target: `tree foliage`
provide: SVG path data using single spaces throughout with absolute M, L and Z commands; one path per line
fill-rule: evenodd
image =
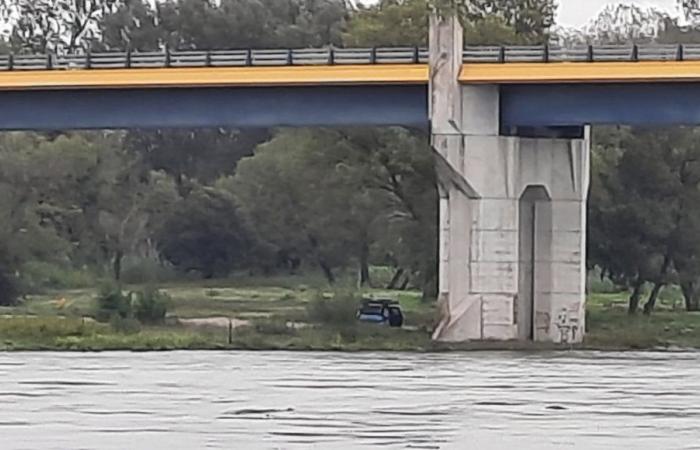
M 472 45 L 495 45 L 544 43 L 548 38 L 549 29 L 553 25 L 556 6 L 552 0 L 483 0 L 464 2 L 429 0 L 382 0 L 371 6 L 361 6 L 354 14 L 345 37 L 346 45 L 377 46 L 397 46 L 401 45 L 418 46 L 427 44 L 429 15 L 436 9 L 445 13 L 459 15 L 464 28 L 465 43 Z
M 106 15 L 116 10 L 122 2 L 121 0 L 0 0 L 0 17 L 12 23 L 10 41 L 15 49 L 36 52 L 73 52 L 87 49 L 93 41 L 99 38 L 99 22 Z
M 627 130 L 598 137 L 600 143 L 594 154 L 594 175 L 591 194 L 589 236 L 591 261 L 604 269 L 606 275 L 621 285 L 631 287 L 630 312 L 636 312 L 641 286 L 649 282 L 653 287 L 645 308 L 646 314 L 652 311 L 660 289 L 668 283 L 681 281 L 689 309 L 697 308 L 699 269 L 696 255 L 700 254 L 700 179 L 700 136 L 697 130 L 680 128 L 657 130 Z
M 195 184 L 191 193 L 177 201 L 171 211 L 154 229 L 153 236 L 161 256 L 179 270 L 185 273 L 196 273 L 207 279 L 217 276 L 227 276 L 233 269 L 242 268 L 253 260 L 254 244 L 252 237 L 252 232 L 241 215 L 231 193 L 216 186 L 204 186 Z

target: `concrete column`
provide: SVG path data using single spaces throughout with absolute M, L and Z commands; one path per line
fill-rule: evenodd
M 499 86 L 459 85 L 458 78 L 461 63 L 462 35 L 458 20 L 431 18 L 431 66 L 430 113 L 432 132 L 431 142 L 436 162 L 440 192 L 440 304 L 442 318 L 433 338 L 446 341 L 532 339 L 537 341 L 578 342 L 583 337 L 585 296 L 585 204 L 588 190 L 589 140 L 533 139 L 499 136 Z

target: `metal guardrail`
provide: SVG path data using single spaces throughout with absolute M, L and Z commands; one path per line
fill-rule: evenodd
M 651 61 L 700 61 L 700 44 L 672 44 L 668 45 L 612 45 L 564 47 L 556 46 L 521 46 L 491 47 L 475 46 L 465 48 L 463 57 L 465 63 L 502 63 L 525 62 L 628 62 Z
M 403 47 L 404 48 L 354 48 L 346 49 L 326 48 L 322 49 L 199 51 L 125 52 L 90 53 L 79 55 L 36 54 L 0 55 L 0 71 L 13 71 L 64 69 L 160 68 L 165 67 L 234 67 L 257 66 L 277 66 L 296 65 L 300 66 L 321 65 L 382 64 L 407 64 L 428 62 L 428 49 Z
M 346 48 L 255 50 L 206 51 L 120 52 L 90 53 L 78 55 L 36 54 L 0 55 L 0 71 L 142 68 L 185 67 L 211 67 L 347 65 L 358 64 L 424 64 L 428 62 L 428 49 L 411 47 L 391 48 Z M 583 46 L 570 48 L 555 46 L 469 46 L 464 48 L 463 57 L 464 63 L 566 62 L 618 62 L 641 61 L 700 61 L 700 44 L 673 45 Z

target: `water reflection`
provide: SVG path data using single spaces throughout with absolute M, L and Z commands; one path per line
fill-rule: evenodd
M 423 355 L 419 354 L 260 353 L 246 352 L 175 352 L 171 353 L 103 353 L 99 354 L 17 353 L 0 354 L 0 433 L 3 449 L 197 449 L 201 448 L 270 449 L 344 448 L 489 449 L 610 449 L 633 446 L 637 449 L 700 449 L 700 353 L 569 353 L 547 354 L 477 353 Z

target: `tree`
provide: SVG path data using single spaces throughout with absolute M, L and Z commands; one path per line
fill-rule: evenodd
M 252 238 L 253 234 L 243 220 L 231 192 L 218 186 L 204 186 L 195 184 L 191 193 L 186 197 L 179 200 L 171 211 L 154 230 L 153 235 L 161 256 L 182 272 L 195 272 L 208 279 L 217 276 L 227 276 L 233 269 L 244 267 L 246 263 L 251 262 L 255 246 Z
M 330 44 L 339 44 L 347 12 L 344 0 L 170 0 L 152 5 L 144 0 L 136 0 L 124 4 L 102 20 L 105 47 L 112 49 L 153 49 L 167 45 L 175 49 L 279 48 L 321 47 Z
M 240 158 L 252 155 L 254 147 L 269 138 L 270 134 L 268 130 L 253 130 L 241 131 L 234 129 L 182 129 L 180 130 L 136 130 L 128 132 L 124 142 L 125 148 L 153 170 L 166 172 L 175 178 L 181 195 L 187 195 L 182 181 L 188 178 L 207 184 L 211 183 L 223 176 L 233 174 Z
M 466 2 L 467 10 L 465 15 L 470 21 L 477 22 L 494 16 L 502 19 L 506 25 L 514 30 L 515 34 L 522 37 L 531 43 L 543 43 L 547 42 L 550 28 L 554 25 L 557 5 L 553 0 L 479 0 Z
M 64 226 L 76 216 L 71 194 L 75 181 L 90 163 L 89 157 L 73 146 L 75 142 L 65 138 L 54 141 L 48 141 L 39 137 L 20 133 L 4 134 L 0 139 L 0 235 L 0 281 L 6 289 L 0 297 L 0 303 L 7 304 L 15 300 L 14 295 L 20 286 L 13 287 L 22 275 L 25 264 L 35 260 L 51 262 L 57 264 L 69 264 L 75 248 Z M 63 152 L 70 149 L 77 150 Z
M 154 9 L 152 4 L 145 0 L 133 0 L 123 3 L 102 18 L 99 24 L 101 37 L 98 47 L 103 50 L 157 51 L 167 44 L 170 31 L 163 23 L 160 13 L 161 7 L 159 2 Z
M 700 277 L 697 272 L 696 255 L 700 253 L 697 236 L 700 231 L 700 165 L 700 148 L 697 130 L 681 129 L 630 130 L 619 136 L 617 155 L 609 164 L 598 165 L 600 155 L 594 158 L 594 174 L 591 198 L 591 257 L 611 279 L 633 289 L 630 301 L 630 312 L 635 312 L 642 286 L 647 282 L 652 283 L 652 289 L 643 311 L 648 314 L 652 312 L 661 289 L 680 277 L 688 307 L 695 304 L 697 281 Z
M 50 52 L 70 53 L 80 49 L 84 50 L 88 49 L 93 41 L 98 38 L 99 21 L 104 15 L 114 11 L 120 4 L 121 0 L 0 0 L 0 17 L 7 21 L 11 21 L 10 41 L 15 49 L 36 52 Z
M 700 0 L 675 0 L 683 10 L 686 16 L 686 18 L 695 21 L 700 17 Z
M 344 40 L 346 46 L 423 46 L 427 45 L 429 11 L 425 0 L 382 0 L 371 6 L 360 5 L 351 18 Z
M 467 44 L 477 45 L 537 44 L 547 42 L 549 29 L 554 23 L 555 4 L 550 0 L 480 0 L 457 4 L 456 14 L 460 15 L 464 29 L 464 39 Z M 345 44 L 351 46 L 426 46 L 428 37 L 428 19 L 434 7 L 450 9 L 452 4 L 446 6 L 441 2 L 422 0 L 381 0 L 377 4 L 367 7 L 359 7 L 352 16 L 344 40 Z
M 275 247 L 278 252 L 299 254 L 320 268 L 330 283 L 335 281 L 335 269 L 347 263 L 348 255 L 357 255 L 356 232 L 363 233 L 367 223 L 361 223 L 366 216 L 361 208 L 355 208 L 366 193 L 354 189 L 356 184 L 349 184 L 350 174 L 343 162 L 341 155 L 353 150 L 332 131 L 316 132 L 309 130 L 294 130 L 283 132 L 256 150 L 255 156 L 242 160 L 234 179 L 234 188 L 241 207 L 251 222 L 255 224 L 261 240 Z
M 619 173 L 620 162 L 626 150 L 625 144 L 631 137 L 631 130 L 604 128 L 596 130 L 594 137 L 595 145 L 592 150 L 591 161 L 592 169 L 591 186 L 588 205 L 588 265 L 599 267 L 602 271 L 602 276 L 607 277 L 616 284 L 630 290 L 628 312 L 633 315 L 637 312 L 645 284 L 653 278 L 655 262 L 658 258 L 658 249 L 643 241 L 641 225 L 636 216 L 640 212 L 634 208 L 637 201 L 636 192 L 626 189 Z
M 128 254 L 134 251 L 139 244 L 148 239 L 150 230 L 154 227 L 155 219 L 168 213 L 178 197 L 173 180 L 162 173 L 152 171 L 143 165 L 141 159 L 130 154 L 124 149 L 121 140 L 113 139 L 104 142 L 108 145 L 102 149 L 96 170 L 97 183 L 93 184 L 96 214 L 92 215 L 97 219 L 92 224 L 100 238 L 101 246 L 111 263 L 113 277 L 118 283 L 121 279 L 122 260 Z
M 330 282 L 334 281 L 336 269 L 356 264 L 361 284 L 370 284 L 369 264 L 391 265 L 397 269 L 397 276 L 425 290 L 426 297 L 434 297 L 433 288 L 436 274 L 437 198 L 434 170 L 426 138 L 397 128 L 387 129 L 356 129 L 348 130 L 284 131 L 258 149 L 254 156 L 243 160 L 235 176 L 232 188 L 250 222 L 255 224 L 261 241 L 268 242 L 279 254 L 296 254 L 321 268 Z
M 348 166 L 354 169 L 353 179 L 358 180 L 377 202 L 375 227 L 370 235 L 372 242 L 372 260 L 377 264 L 393 266 L 396 271 L 389 287 L 393 288 L 407 285 L 411 282 L 423 291 L 424 298 L 435 298 L 437 286 L 437 211 L 438 199 L 435 174 L 432 156 L 427 149 L 429 145 L 426 135 L 398 128 L 351 130 L 342 133 L 354 150 L 346 156 Z

